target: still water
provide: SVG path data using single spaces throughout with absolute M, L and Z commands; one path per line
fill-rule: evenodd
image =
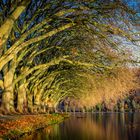
M 38 131 L 37 131 L 31 135 L 20 138 L 20 140 L 140 140 L 140 113 L 134 113 L 136 114 L 130 113 L 98 113 L 94 114 L 78 114 L 71 116 L 71 117 L 60 124 L 53 125 Z

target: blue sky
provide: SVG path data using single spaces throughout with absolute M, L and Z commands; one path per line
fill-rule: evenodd
M 140 17 L 140 0 L 123 0 L 128 3 L 128 5 L 134 9 L 135 10 L 136 10 L 138 16 Z M 140 41 L 139 44 L 138 42 L 139 46 L 133 46 L 132 44 L 127 46 L 129 47 L 127 48 L 132 48 L 134 54 L 137 59 L 138 57 L 140 62 Z M 140 32 L 140 28 L 138 28 L 137 31 Z M 139 23 L 140 23 L 140 22 L 139 21 Z

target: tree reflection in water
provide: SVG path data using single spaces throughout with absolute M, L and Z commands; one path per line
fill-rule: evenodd
M 53 125 L 38 131 L 29 136 L 25 136 L 19 139 L 22 140 L 139 140 L 140 138 L 140 133 L 139 135 L 140 129 L 140 114 L 138 113 L 133 114 L 131 113 L 107 113 L 101 114 L 103 113 L 99 113 L 97 114 L 87 114 L 85 118 L 77 118 L 77 116 L 73 116 L 69 119 L 60 124 Z

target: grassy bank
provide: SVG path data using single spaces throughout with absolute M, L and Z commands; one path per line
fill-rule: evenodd
M 68 115 L 64 114 L 42 114 L 38 115 L 26 115 L 10 116 L 4 116 L 0 118 L 0 138 L 9 139 L 7 138 L 14 139 L 25 134 L 26 133 L 30 133 L 38 129 L 48 126 L 52 124 L 58 123 L 64 120 L 64 118 L 68 117 Z

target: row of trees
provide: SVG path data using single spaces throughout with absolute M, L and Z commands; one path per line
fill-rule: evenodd
M 134 44 L 136 39 L 133 33 L 134 24 L 131 20 L 136 13 L 123 3 L 117 0 L 112 1 L 108 0 L 81 1 L 67 0 L 69 1 L 57 0 L 2 0 L 0 4 L 0 72 L 2 76 L 0 80 L 0 87 L 2 91 L 1 106 L 1 110 L 6 113 L 25 112 L 44 111 L 46 110 L 46 106 L 55 108 L 61 100 L 68 96 L 72 96 L 76 98 L 84 97 L 86 91 L 90 91 L 89 86 L 89 82 L 94 76 L 101 77 L 103 76 L 115 78 L 118 71 L 113 71 L 114 68 L 127 67 L 129 63 L 133 61 L 130 52 L 123 49 L 124 41 Z M 96 84 L 100 81 L 100 77 L 97 81 L 95 79 Z M 135 82 L 132 78 L 131 83 Z

